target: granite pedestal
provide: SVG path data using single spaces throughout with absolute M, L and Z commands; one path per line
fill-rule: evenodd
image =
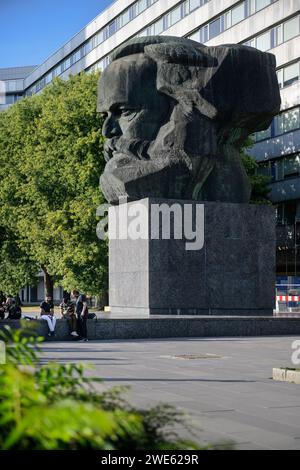
M 178 214 L 181 208 L 183 220 L 188 206 L 192 216 L 193 227 L 195 230 L 197 205 L 201 215 L 200 203 L 193 201 L 146 198 L 136 202 L 131 202 L 110 208 L 109 221 L 114 237 L 110 236 L 109 249 L 109 294 L 111 314 L 141 317 L 151 314 L 160 315 L 224 315 L 228 316 L 245 315 L 272 315 L 275 301 L 275 210 L 270 206 L 229 203 L 204 202 L 204 226 L 202 235 L 198 233 L 199 239 L 204 235 L 204 243 L 201 249 L 187 250 L 187 238 L 177 239 L 180 230 Z M 126 225 L 137 228 L 138 224 L 136 207 L 143 207 L 143 221 L 147 225 L 139 228 L 144 238 L 132 239 L 126 232 Z M 162 236 L 162 229 L 170 218 L 171 214 L 171 239 L 153 239 L 153 234 Z M 164 203 L 164 210 L 160 218 L 160 230 L 154 225 L 153 212 Z M 172 231 L 173 221 L 176 229 Z

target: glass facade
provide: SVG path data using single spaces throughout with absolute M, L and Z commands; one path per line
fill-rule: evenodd
M 274 160 L 272 160 L 262 164 L 259 164 L 258 173 L 269 177 L 271 182 L 279 181 L 290 178 L 294 178 L 300 176 L 300 154 L 296 152 L 296 154 Z
M 26 91 L 26 95 L 31 95 L 40 91 L 56 77 L 66 71 L 95 48 L 140 14 L 159 0 L 138 0 L 126 9 L 81 46 L 34 84 Z M 243 0 L 235 5 L 230 9 L 201 26 L 188 37 L 202 43 L 205 43 L 235 25 L 278 0 Z M 300 14 L 249 40 L 244 44 L 266 51 L 300 34 Z M 197 9 L 209 2 L 211 0 L 183 0 L 154 22 L 141 31 L 137 36 L 154 35 L 160 34 Z M 299 61 L 283 68 L 278 71 L 279 87 L 285 87 L 299 80 Z M 109 56 L 105 56 L 84 71 L 103 70 L 109 63 Z M 272 137 L 271 129 L 257 134 L 257 140 Z
M 159 0 L 138 0 L 125 10 L 107 25 L 99 31 L 79 48 L 67 57 L 54 69 L 47 74 L 47 81 L 43 78 L 38 81 L 27 90 L 26 95 L 31 95 L 38 92 L 54 78 L 58 76 L 84 57 L 93 49 L 113 35 L 120 29 Z M 106 58 L 102 58 L 100 62 L 105 61 Z M 100 66 L 95 68 L 101 68 L 101 64 Z M 158 32 L 154 34 L 159 34 Z
M 272 3 L 274 3 L 278 0 L 265 0 L 264 2 L 260 2 L 253 0 L 244 0 L 236 5 L 232 8 L 218 17 L 206 24 L 202 26 L 196 31 L 187 37 L 195 40 L 199 42 L 206 42 L 242 21 L 253 14 L 254 14 L 263 8 L 270 5 Z M 268 40 L 266 37 L 265 39 L 266 43 Z
M 299 107 L 298 107 L 283 112 L 274 118 L 274 136 L 278 136 L 284 133 L 290 132 L 296 129 L 299 129 Z
M 265 51 L 278 46 L 283 43 L 286 42 L 300 34 L 300 14 L 283 23 L 275 27 L 270 29 L 262 35 L 257 36 L 246 42 L 245 44 L 259 49 Z
M 295 107 L 288 110 L 284 111 L 279 114 L 274 118 L 272 123 L 267 130 L 262 131 L 255 133 L 255 138 L 256 142 L 270 138 L 273 138 L 281 135 L 285 133 L 291 132 L 295 130 L 300 129 L 300 107 Z

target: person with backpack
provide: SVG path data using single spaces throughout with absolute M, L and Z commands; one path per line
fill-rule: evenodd
M 78 334 L 79 332 L 80 340 L 78 341 L 88 341 L 87 334 L 87 326 L 88 312 L 87 299 L 85 295 L 84 294 L 80 294 L 78 290 L 73 290 L 72 293 L 76 300 L 75 313 L 76 311 L 77 320 Z

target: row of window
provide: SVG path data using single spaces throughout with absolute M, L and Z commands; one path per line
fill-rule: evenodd
M 158 0 L 138 0 L 121 14 L 103 28 L 78 49 L 66 58 L 46 75 L 27 90 L 26 95 L 31 95 L 38 92 L 51 82 L 54 77 L 58 76 L 77 62 L 86 55 L 93 49 L 107 39 L 122 27 L 157 1 Z M 147 33 L 157 35 L 171 26 L 185 16 L 202 6 L 211 0 L 185 0 L 160 19 Z M 108 57 L 104 57 L 98 62 L 92 66 L 89 70 L 103 70 L 108 65 L 109 61 Z M 143 34 L 138 35 L 147 35 L 145 31 Z
M 278 0 L 244 0 L 231 9 L 221 15 L 213 20 L 204 25 L 191 35 L 190 34 L 189 38 L 199 42 L 204 43 L 212 39 L 228 29 L 264 8 Z
M 189 37 L 199 42 L 204 43 L 253 14 L 278 0 L 244 0 L 233 8 L 212 21 L 203 26 Z M 210 0 L 186 0 L 171 10 L 159 19 L 148 26 L 137 35 L 140 36 L 149 36 L 159 34 L 166 30 L 192 12 L 209 1 Z
M 5 80 L 5 86 L 6 92 L 13 92 L 23 90 L 23 79 L 18 79 L 20 80 Z
M 203 43 L 252 14 L 253 14 L 277 0 L 245 0 L 233 8 L 211 22 L 203 26 L 196 32 L 188 37 Z M 289 20 L 246 42 L 246 44 L 264 51 L 276 46 L 300 34 L 300 14 Z M 159 34 L 188 14 L 211 0 L 186 0 L 167 13 L 157 21 L 149 26 L 138 34 L 138 36 Z M 99 44 L 99 35 L 101 31 L 74 52 L 28 90 L 25 95 L 31 95 L 38 92 L 51 82 L 52 79 L 62 73 L 91 51 L 95 47 Z M 97 63 L 92 66 L 89 70 L 105 69 L 109 62 L 108 56 L 103 58 Z M 148 6 L 154 2 L 153 0 L 145 1 Z M 128 9 L 128 10 L 138 3 L 138 1 Z
M 82 58 L 88 54 L 89 52 L 111 36 L 122 27 L 152 5 L 159 0 L 137 0 L 135 3 L 125 10 L 80 47 L 66 58 L 46 75 L 27 90 L 26 95 L 31 95 L 38 92 L 51 82 L 54 77 L 58 76 L 68 69 Z
M 274 0 L 265 0 L 258 4 L 254 4 L 249 0 L 245 0 L 229 11 L 224 13 L 214 20 L 201 27 L 191 35 L 189 35 L 189 38 L 201 43 L 205 43 L 239 22 L 243 20 L 260 9 L 274 2 Z M 244 44 L 258 49 L 262 51 L 266 51 L 292 39 L 300 34 L 300 15 L 298 15 L 275 27 L 270 28 L 268 31 L 253 38 L 244 43 Z M 256 10 L 250 5 L 258 6 Z
M 210 1 L 211 0 L 185 0 L 172 9 L 167 13 L 157 20 L 148 26 L 143 30 L 139 32 L 137 36 L 147 36 L 158 35 L 172 26 L 183 18 Z
M 86 43 L 77 50 L 67 57 L 64 61 L 59 64 L 41 79 L 32 86 L 26 91 L 26 95 L 30 95 L 29 96 L 38 92 L 51 82 L 54 78 L 58 76 L 68 69 L 86 55 L 91 50 L 89 47 L 89 43 Z
M 102 71 L 109 65 L 110 61 L 110 57 L 108 56 L 106 56 L 94 64 L 85 71 L 90 72 L 94 72 L 99 70 Z
M 258 173 L 267 176 L 274 182 L 290 178 L 296 177 L 300 175 L 300 154 L 296 154 L 291 156 L 285 157 L 278 159 L 269 161 L 262 164 L 259 164 Z
M 11 105 L 15 103 L 20 100 L 23 96 L 22 94 L 6 94 L 4 99 L 4 103 L 2 103 L 0 104 Z
M 263 131 L 258 132 L 255 134 L 255 138 L 256 142 L 267 139 L 273 138 L 300 128 L 300 107 L 296 107 L 283 112 L 282 112 L 275 117 L 272 122 L 268 129 Z
M 300 15 L 298 15 L 277 26 L 270 29 L 264 33 L 246 42 L 245 45 L 251 46 L 256 48 L 262 51 L 266 51 L 292 39 L 300 34 Z

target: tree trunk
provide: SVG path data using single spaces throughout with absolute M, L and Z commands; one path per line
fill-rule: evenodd
M 48 296 L 50 296 L 53 300 L 53 280 L 51 276 L 47 271 L 46 267 L 42 265 L 42 269 L 44 274 L 44 287 L 45 297 Z

